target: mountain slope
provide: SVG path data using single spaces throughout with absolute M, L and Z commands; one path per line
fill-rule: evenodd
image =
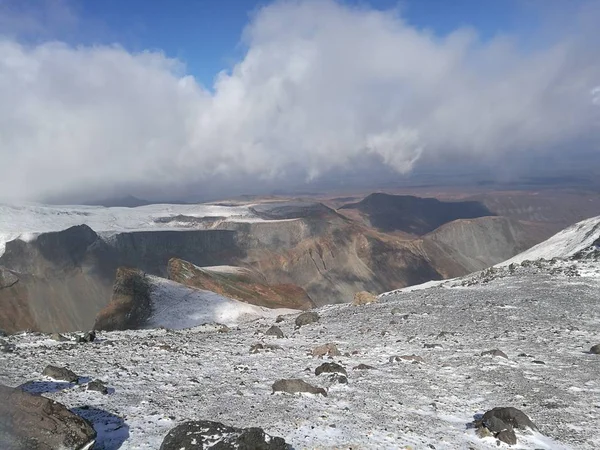
M 177 258 L 172 258 L 168 265 L 168 278 L 184 285 L 214 292 L 223 296 L 259 306 L 274 308 L 288 308 L 305 310 L 313 308 L 315 304 L 303 289 L 294 284 L 268 284 L 262 275 L 247 268 L 229 266 L 199 267 Z
M 228 325 L 236 325 L 241 322 L 262 317 L 274 318 L 281 314 L 288 314 L 298 311 L 291 309 L 271 309 L 253 305 L 219 295 L 213 292 L 188 287 L 173 281 L 145 274 L 137 270 L 121 268 L 118 271 L 111 301 L 97 316 L 94 329 L 103 330 L 115 330 L 165 327 L 171 329 L 179 329 L 192 327 L 208 323 L 218 323 Z
M 588 353 L 592 345 L 599 343 L 597 326 L 600 316 L 597 306 L 600 278 L 552 272 L 553 268 L 526 266 L 503 277 L 469 285 L 395 293 L 367 306 L 333 305 L 319 309 L 320 321 L 295 329 L 293 316 L 277 324 L 287 338 L 279 339 L 264 334 L 274 322 L 273 318 L 244 323 L 224 334 L 214 328 L 202 327 L 185 330 L 153 330 L 98 332 L 97 341 L 87 344 L 56 342 L 34 333 L 9 336 L 6 343 L 16 345 L 15 353 L 0 353 L 0 383 L 46 390 L 44 394 L 91 418 L 98 431 L 99 448 L 148 450 L 159 448 L 164 436 L 177 425 L 191 419 L 214 419 L 233 426 L 259 426 L 270 434 L 284 437 L 294 448 L 428 449 L 506 449 L 491 436 L 478 435 L 472 424 L 484 412 L 499 406 L 514 406 L 528 415 L 540 432 L 517 431 L 517 449 L 600 449 L 600 355 Z M 48 361 L 69 368 L 83 377 L 104 380 L 113 392 L 107 396 L 66 383 L 58 385 L 40 374 Z M 272 394 L 272 384 L 279 379 L 299 379 L 327 390 L 327 396 L 305 394 Z M 337 362 L 347 371 L 347 383 L 340 383 L 328 374 L 315 375 L 315 369 L 325 362 Z M 315 347 L 334 342 L 342 354 L 325 360 L 309 356 Z M 249 349 L 258 343 L 276 346 L 252 354 Z M 500 349 L 508 358 L 484 354 L 493 349 Z M 413 357 L 406 361 L 395 356 Z
M 394 195 L 379 193 L 373 193 L 357 203 L 347 204 L 341 207 L 339 211 L 350 210 L 356 210 L 366 218 L 368 224 L 384 232 L 400 231 L 419 236 L 430 232 L 444 224 L 459 219 L 467 219 L 495 215 L 479 202 L 469 201 L 444 202 L 433 198 L 425 198 L 403 195 Z
M 501 266 L 509 265 L 512 263 L 520 263 L 526 260 L 534 261 L 539 259 L 566 258 L 574 256 L 577 253 L 594 245 L 599 246 L 598 242 L 600 238 L 600 216 L 597 216 L 577 223 L 563 230 L 541 243 L 499 264 Z

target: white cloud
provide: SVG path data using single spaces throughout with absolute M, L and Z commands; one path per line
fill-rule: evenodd
M 473 30 L 460 30 L 441 38 L 407 25 L 396 13 L 346 7 L 331 1 L 297 1 L 272 4 L 258 11 L 243 35 L 249 51 L 230 73 L 220 73 L 211 93 L 185 74 L 183 64 L 154 51 L 134 55 L 117 46 L 75 47 L 55 42 L 26 46 L 9 37 L 0 38 L 0 188 L 2 196 L 34 198 L 81 191 L 109 195 L 116 190 L 164 189 L 165 196 L 218 179 L 277 179 L 284 183 L 290 173 L 302 173 L 308 180 L 332 169 L 345 168 L 366 155 L 375 155 L 399 172 L 406 172 L 421 161 L 443 158 L 466 159 L 509 157 L 518 152 L 543 152 L 571 146 L 581 138 L 598 137 L 598 110 L 591 95 L 600 80 L 599 43 L 583 31 L 567 34 L 531 51 L 519 50 L 519 39 L 506 36 L 482 43 Z

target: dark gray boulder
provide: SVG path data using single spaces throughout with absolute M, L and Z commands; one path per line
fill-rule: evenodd
M 296 327 L 299 328 L 302 326 L 317 322 L 320 318 L 319 314 L 315 312 L 311 311 L 308 311 L 303 313 L 296 317 L 295 322 Z
M 514 428 L 523 429 L 529 428 L 533 430 L 537 430 L 537 428 L 527 415 L 518 409 L 513 407 L 497 407 L 488 411 L 483 415 L 482 420 L 484 425 L 492 419 L 492 417 L 499 419 L 506 424 L 510 425 Z
M 319 375 L 322 373 L 327 373 L 342 374 L 346 376 L 348 375 L 344 367 L 334 362 L 328 362 L 322 364 L 315 369 L 315 375 Z
M 284 338 L 284 334 L 280 328 L 276 326 L 271 326 L 265 333 L 265 335 L 272 336 L 274 336 L 278 338 Z
M 45 450 L 68 449 L 88 449 L 92 447 L 96 438 L 96 432 L 89 422 L 68 410 L 64 405 L 42 396 L 29 394 L 0 384 L 0 448 L 14 450 Z
M 108 394 L 108 389 L 104 383 L 99 380 L 95 380 L 90 382 L 87 384 L 87 390 L 100 392 L 100 393 L 104 395 Z
M 275 382 L 272 386 L 273 393 L 278 392 L 283 392 L 292 394 L 301 393 L 320 394 L 324 396 L 327 396 L 325 389 L 316 387 L 300 379 L 283 379 Z
M 290 448 L 283 438 L 268 435 L 260 428 L 248 428 L 242 429 L 230 426 L 217 422 L 201 420 L 203 421 L 190 421 L 180 424 L 169 432 L 163 441 L 160 450 L 200 450 L 204 449 L 223 450 L 286 450 Z
M 595 354 L 600 354 L 600 344 L 596 344 L 590 348 L 590 353 Z
M 42 374 L 56 380 L 69 382 L 72 383 L 76 383 L 79 378 L 76 374 L 69 369 L 50 365 L 49 365 L 43 370 Z
M 88 343 L 93 342 L 96 338 L 96 333 L 94 330 L 87 332 L 80 336 L 78 336 L 77 341 L 80 343 Z

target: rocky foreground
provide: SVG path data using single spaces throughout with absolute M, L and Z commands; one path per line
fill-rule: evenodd
M 600 372 L 599 323 L 600 280 L 597 261 L 556 262 L 551 263 L 514 265 L 428 289 L 395 293 L 363 305 L 335 305 L 277 320 L 265 318 L 232 328 L 212 324 L 176 332 L 166 329 L 98 333 L 91 342 L 33 333 L 4 337 L 0 354 L 0 383 L 55 400 L 92 423 L 97 435 L 94 449 L 158 449 L 183 430 L 223 430 L 224 440 L 262 436 L 264 442 L 290 445 L 294 448 L 386 448 L 479 449 L 505 447 L 511 443 L 513 448 L 600 449 Z M 78 378 L 60 381 L 61 374 L 45 371 L 48 365 L 69 369 Z M 490 412 L 495 407 L 513 407 L 519 410 L 510 417 Z M 519 426 L 515 415 L 523 413 L 532 425 Z

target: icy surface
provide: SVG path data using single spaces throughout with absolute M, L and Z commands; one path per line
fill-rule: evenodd
M 600 239 L 600 215 L 592 218 L 579 222 L 561 231 L 547 240 L 533 247 L 498 265 L 503 266 L 513 263 L 520 263 L 526 260 L 537 260 L 542 258 L 546 259 L 557 258 L 567 258 L 572 256 L 576 253 L 589 247 L 597 240 Z
M 153 306 L 153 313 L 148 324 L 148 328 L 157 328 L 161 326 L 173 329 L 189 328 L 208 323 L 217 323 L 230 326 L 234 326 L 240 323 L 262 317 L 275 319 L 278 315 L 292 314 L 301 312 L 293 309 L 272 309 L 253 305 L 225 297 L 210 291 L 194 289 L 166 279 L 153 276 L 147 276 L 152 288 L 151 293 L 151 299 Z
M 180 216 L 188 218 L 223 218 L 229 221 L 263 221 L 248 209 L 253 205 L 239 206 L 226 206 L 206 204 L 184 205 L 162 204 L 143 206 L 134 208 L 89 206 L 53 206 L 34 204 L 26 204 L 12 205 L 0 204 L 0 256 L 4 251 L 6 242 L 16 239 L 28 240 L 34 238 L 38 233 L 63 230 L 76 225 L 86 224 L 99 233 L 113 233 L 131 231 L 148 231 L 166 229 L 187 229 L 201 225 L 192 221 L 175 220 Z
M 0 382 L 14 386 L 30 381 L 36 383 L 38 392 L 48 385 L 46 395 L 91 418 L 100 432 L 98 449 L 157 449 L 168 431 L 181 422 L 193 419 L 215 420 L 238 427 L 261 426 L 268 434 L 282 436 L 297 449 L 403 449 L 484 449 L 509 448 L 490 437 L 480 438 L 469 425 L 475 416 L 497 406 L 515 406 L 527 414 L 540 429 L 541 435 L 517 431 L 519 449 L 600 449 L 600 356 L 588 353 L 591 346 L 600 342 L 600 288 L 596 261 L 497 269 L 454 281 L 447 286 L 393 294 L 367 306 L 334 305 L 319 309 L 320 321 L 295 329 L 292 316 L 277 324 L 287 337 L 280 339 L 263 334 L 275 322 L 271 318 L 244 323 L 224 334 L 211 325 L 176 331 L 166 329 L 99 333 L 97 342 L 86 344 L 55 342 L 43 335 L 27 334 L 6 338 L 16 345 L 16 353 L 0 353 Z M 107 397 L 73 384 L 56 391 L 41 373 L 47 364 L 66 366 L 82 377 L 104 380 L 112 391 Z M 326 375 L 314 376 L 314 369 L 324 361 L 308 356 L 315 346 L 335 342 L 344 356 L 334 357 L 349 372 L 347 385 L 331 383 Z M 300 378 L 316 386 L 328 389 L 328 396 L 271 394 L 271 383 L 282 378 Z M 425 363 L 389 362 L 391 355 L 420 355 Z M 266 352 L 250 353 L 250 347 L 259 342 L 281 346 Z M 509 359 L 480 355 L 491 349 L 501 349 Z M 375 367 L 371 370 L 352 370 L 360 363 Z

